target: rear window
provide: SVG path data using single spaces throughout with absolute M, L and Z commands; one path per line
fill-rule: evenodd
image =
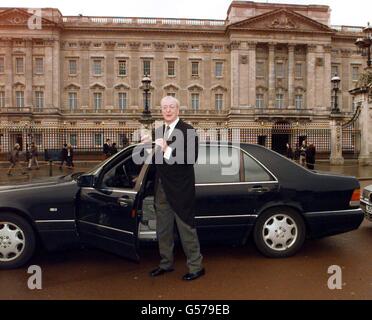
M 244 153 L 243 156 L 244 160 L 244 164 L 245 182 L 265 182 L 274 181 L 274 179 L 258 162 L 251 157 Z

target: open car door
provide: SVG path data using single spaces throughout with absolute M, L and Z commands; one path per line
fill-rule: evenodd
M 78 202 L 77 219 L 77 224 L 79 235 L 83 243 L 105 250 L 136 261 L 139 261 L 138 242 L 138 232 L 139 216 L 136 211 L 142 201 L 141 192 L 141 180 L 146 170 L 145 166 L 135 164 L 132 157 L 133 148 L 129 148 L 122 152 L 104 165 L 97 175 L 92 180 L 96 181 L 89 186 L 81 186 L 80 194 Z

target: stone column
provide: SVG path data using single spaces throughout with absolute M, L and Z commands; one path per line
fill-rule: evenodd
M 256 49 L 257 43 L 255 42 L 249 42 L 248 45 L 249 53 L 248 57 L 249 65 L 249 74 L 248 87 L 249 85 L 248 92 L 249 92 L 248 103 L 252 109 L 253 107 L 254 109 L 256 102 Z
M 81 81 L 80 96 L 80 101 L 78 101 L 78 104 L 84 109 L 88 108 L 89 106 L 89 99 L 90 87 L 89 89 L 90 81 L 90 74 L 91 76 L 90 63 L 89 50 L 90 42 L 88 41 L 81 41 L 79 42 L 81 50 L 80 53 L 80 58 L 78 61 L 78 70 L 81 72 L 80 77 Z
M 12 46 L 12 42 L 10 38 L 6 38 L 5 40 L 4 38 L 5 50 L 5 75 L 4 73 L 5 81 L 5 97 L 6 95 L 5 106 L 8 107 L 15 107 L 14 94 L 13 88 L 14 80 L 13 65 Z
M 344 159 L 342 155 L 342 115 L 331 115 L 330 121 L 331 135 L 331 148 L 330 163 L 333 165 L 343 165 L 344 163 Z
M 238 108 L 239 106 L 239 81 L 240 77 L 239 66 L 239 54 L 240 42 L 236 41 L 232 41 L 230 45 L 231 51 L 231 108 Z
M 288 106 L 290 107 L 294 107 L 294 59 L 294 45 L 290 44 L 289 46 L 288 44 Z
M 307 81 L 306 85 L 307 93 L 307 102 L 306 104 L 308 109 L 314 109 L 315 107 L 315 56 L 316 46 L 314 45 L 308 45 L 307 48 Z
M 116 63 L 114 55 L 114 51 L 116 43 L 113 41 L 109 41 L 105 42 L 106 53 L 105 58 L 105 70 L 104 70 L 106 89 L 104 94 L 105 96 L 104 100 L 105 104 L 104 108 L 113 109 L 115 108 L 115 101 L 116 97 L 114 97 L 114 84 L 116 76 L 115 71 L 115 65 Z
M 269 82 L 268 96 L 269 104 L 269 108 L 274 108 L 275 104 L 275 47 L 276 43 L 269 43 L 269 72 L 268 76 Z
M 48 109 L 49 108 L 57 107 L 59 106 L 54 104 L 54 96 L 59 93 L 59 87 L 57 82 L 60 76 L 58 72 L 59 68 L 59 60 L 54 60 L 59 57 L 55 57 L 55 53 L 54 43 L 51 41 L 45 41 L 45 46 L 44 69 L 45 88 L 44 95 L 44 107 Z
M 358 160 L 361 165 L 372 165 L 372 101 L 368 102 L 368 94 L 365 90 L 361 90 L 358 94 L 354 95 L 356 101 L 361 104 L 361 112 L 359 118 L 359 126 L 361 134 L 360 141 L 361 141 L 360 146 L 360 152 Z
M 25 107 L 28 108 L 32 108 L 33 104 L 33 67 L 32 46 L 32 40 L 25 40 L 26 47 L 25 64 Z
M 322 109 L 325 110 L 330 110 L 331 106 L 332 87 L 331 84 L 331 58 L 332 46 L 330 45 L 325 45 L 324 48 L 324 78 L 323 102 Z

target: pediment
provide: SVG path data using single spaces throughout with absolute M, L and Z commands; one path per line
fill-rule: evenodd
M 169 83 L 163 86 L 164 91 L 165 90 L 169 90 L 178 91 L 180 89 L 177 85 L 172 83 Z
M 67 90 L 79 90 L 80 88 L 81 87 L 77 84 L 75 83 L 71 83 L 64 88 Z
M 119 83 L 115 85 L 114 88 L 118 90 L 129 90 L 130 88 L 131 87 L 127 84 L 125 83 Z
M 203 91 L 204 89 L 201 85 L 197 84 L 192 84 L 188 86 L 187 89 L 191 91 Z
M 227 91 L 227 88 L 224 87 L 220 85 L 216 85 L 210 88 L 212 89 L 210 90 L 215 91 Z
M 30 13 L 23 9 L 17 8 L 12 8 L 5 10 L 2 12 L 0 12 L 0 25 L 13 26 L 24 26 L 28 28 L 28 24 L 30 20 L 31 25 L 33 24 L 35 19 L 34 18 L 32 13 Z M 56 23 L 45 18 L 41 18 L 41 23 L 42 27 L 50 26 L 54 26 L 58 25 Z
M 104 85 L 100 83 L 97 82 L 93 84 L 89 87 L 92 89 L 97 89 L 102 90 L 106 89 L 105 85 Z
M 291 10 L 287 9 L 280 9 L 272 11 L 242 21 L 231 24 L 228 28 L 231 30 L 240 30 L 244 29 L 251 30 L 258 30 L 283 31 L 310 32 L 314 32 L 333 33 L 332 29 L 325 25 L 307 17 Z

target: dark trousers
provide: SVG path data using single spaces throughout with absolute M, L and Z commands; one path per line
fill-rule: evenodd
M 184 252 L 187 258 L 187 265 L 190 273 L 199 272 L 202 268 L 202 260 L 203 258 L 200 252 L 200 245 L 196 229 L 183 222 L 172 209 L 167 200 L 160 179 L 159 181 L 155 197 L 156 222 L 157 234 L 160 255 L 161 259 L 159 267 L 163 269 L 168 269 L 173 268 L 174 258 L 174 223 L 176 222 Z

